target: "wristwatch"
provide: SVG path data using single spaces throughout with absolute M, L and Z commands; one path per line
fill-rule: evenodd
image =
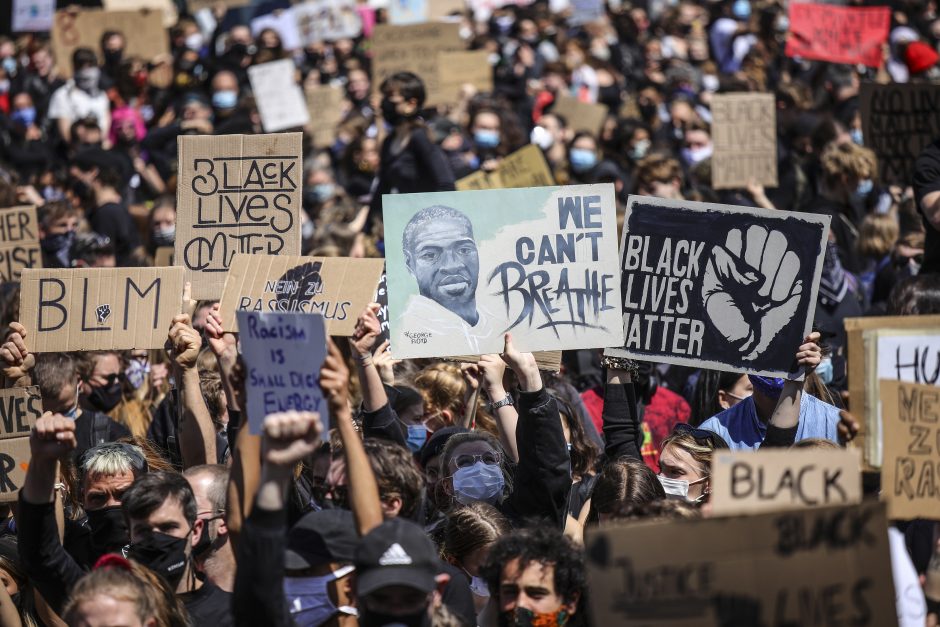
M 493 413 L 500 408 L 506 406 L 514 406 L 514 401 L 511 395 L 508 392 L 503 399 L 493 402 L 489 403 L 487 407 L 489 413 Z

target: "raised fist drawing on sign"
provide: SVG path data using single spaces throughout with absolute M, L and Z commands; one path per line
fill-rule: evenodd
M 786 236 L 778 231 L 769 231 L 764 226 L 752 225 L 743 235 L 741 229 L 734 229 L 729 232 L 724 246 L 713 246 L 703 277 L 702 297 L 704 306 L 712 323 L 728 342 L 735 346 L 745 360 L 755 360 L 766 350 L 774 338 L 793 318 L 800 302 L 803 286 L 797 278 L 800 268 L 800 260 L 795 252 L 789 249 Z
M 108 304 L 97 306 L 95 311 L 98 324 L 101 324 L 105 323 L 111 313 L 110 307 Z

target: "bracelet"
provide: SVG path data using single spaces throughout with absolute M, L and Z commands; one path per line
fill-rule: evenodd
M 492 414 L 501 407 L 514 405 L 514 401 L 511 395 L 508 392 L 503 399 L 489 403 L 487 407 L 488 412 Z
M 629 372 L 633 378 L 638 375 L 639 365 L 637 361 L 630 359 L 605 355 L 602 357 L 601 364 L 604 368 L 609 369 L 623 370 Z

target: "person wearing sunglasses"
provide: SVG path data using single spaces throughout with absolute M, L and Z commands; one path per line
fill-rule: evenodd
M 728 445 L 722 437 L 711 431 L 694 427 L 685 423 L 679 423 L 674 428 L 671 434 L 664 440 L 659 459 L 660 473 L 658 477 L 667 496 L 686 500 L 696 503 L 707 501 L 710 492 L 710 472 L 712 456 L 716 449 L 729 449 Z

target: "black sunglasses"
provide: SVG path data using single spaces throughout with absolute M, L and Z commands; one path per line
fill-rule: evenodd
M 728 449 L 730 448 L 726 441 L 719 435 L 709 430 L 697 428 L 685 423 L 680 423 L 675 425 L 672 433 L 683 433 L 691 435 L 695 440 L 701 444 L 707 442 L 714 449 Z

